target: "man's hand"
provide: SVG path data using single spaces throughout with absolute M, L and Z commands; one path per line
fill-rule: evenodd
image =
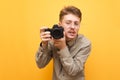
M 65 34 L 64 32 L 64 37 L 59 39 L 53 39 L 54 43 L 54 46 L 61 50 L 62 49 L 66 47 L 66 42 L 65 38 Z
M 40 36 L 43 48 L 44 46 L 44 49 L 47 45 L 49 40 L 50 41 L 51 40 L 51 36 L 49 31 L 45 31 L 45 29 L 49 29 L 47 27 L 44 27 L 40 28 Z

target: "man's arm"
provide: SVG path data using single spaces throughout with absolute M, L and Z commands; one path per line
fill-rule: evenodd
M 50 61 L 52 57 L 52 52 L 50 48 L 50 47 L 49 43 L 48 46 L 45 48 L 44 49 L 41 45 L 39 48 L 35 56 L 36 62 L 38 67 L 41 68 L 45 67 Z
M 52 57 L 52 53 L 51 50 L 52 52 L 51 47 L 49 41 L 51 40 L 51 36 L 49 31 L 44 31 L 49 28 L 45 27 L 42 27 L 41 29 L 40 27 L 40 35 L 41 41 L 40 46 L 37 52 L 35 58 L 36 56 L 36 62 L 39 68 L 43 68 L 44 67 L 48 64 Z
M 61 62 L 63 66 L 63 67 L 68 74 L 68 75 L 73 76 L 77 75 L 79 72 L 83 71 L 84 67 L 84 64 L 86 61 L 91 49 L 91 45 L 89 42 L 87 45 L 79 49 L 77 53 L 74 57 L 72 57 L 67 47 L 63 49 L 58 52 L 60 57 Z

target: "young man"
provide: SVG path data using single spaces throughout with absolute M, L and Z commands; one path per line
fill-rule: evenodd
M 78 34 L 82 17 L 82 13 L 81 13 L 80 9 L 77 8 L 73 6 L 68 6 L 64 8 L 60 11 L 59 18 L 59 23 L 58 25 L 63 27 L 64 29 L 64 36 L 62 38 L 58 39 L 50 38 L 53 36 L 51 36 L 49 31 L 46 31 L 44 30 L 48 28 L 46 27 L 42 27 L 40 30 L 40 34 L 41 42 L 40 46 L 36 55 L 36 62 L 39 68 L 42 68 L 46 66 L 50 61 L 53 57 L 53 80 L 84 80 L 84 66 L 88 56 L 90 52 L 91 46 L 91 45 L 90 41 L 81 34 Z

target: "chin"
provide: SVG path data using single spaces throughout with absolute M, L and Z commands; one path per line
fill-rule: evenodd
M 68 36 L 66 37 L 68 41 L 72 40 L 77 37 L 75 36 Z

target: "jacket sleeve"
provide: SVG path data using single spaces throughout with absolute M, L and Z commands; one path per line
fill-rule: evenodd
M 42 68 L 46 66 L 50 61 L 52 57 L 52 51 L 49 44 L 48 45 L 44 50 L 41 46 L 40 46 L 35 56 L 36 63 L 39 68 Z
M 63 67 L 67 74 L 71 76 L 75 76 L 76 75 L 80 72 L 83 71 L 84 67 L 84 63 L 85 63 L 88 56 L 90 52 L 91 48 L 91 44 L 89 44 L 85 46 L 81 48 L 80 47 L 80 51 L 79 49 L 77 53 L 73 58 L 71 55 L 67 47 L 62 50 L 61 49 L 59 53 L 58 53 Z

